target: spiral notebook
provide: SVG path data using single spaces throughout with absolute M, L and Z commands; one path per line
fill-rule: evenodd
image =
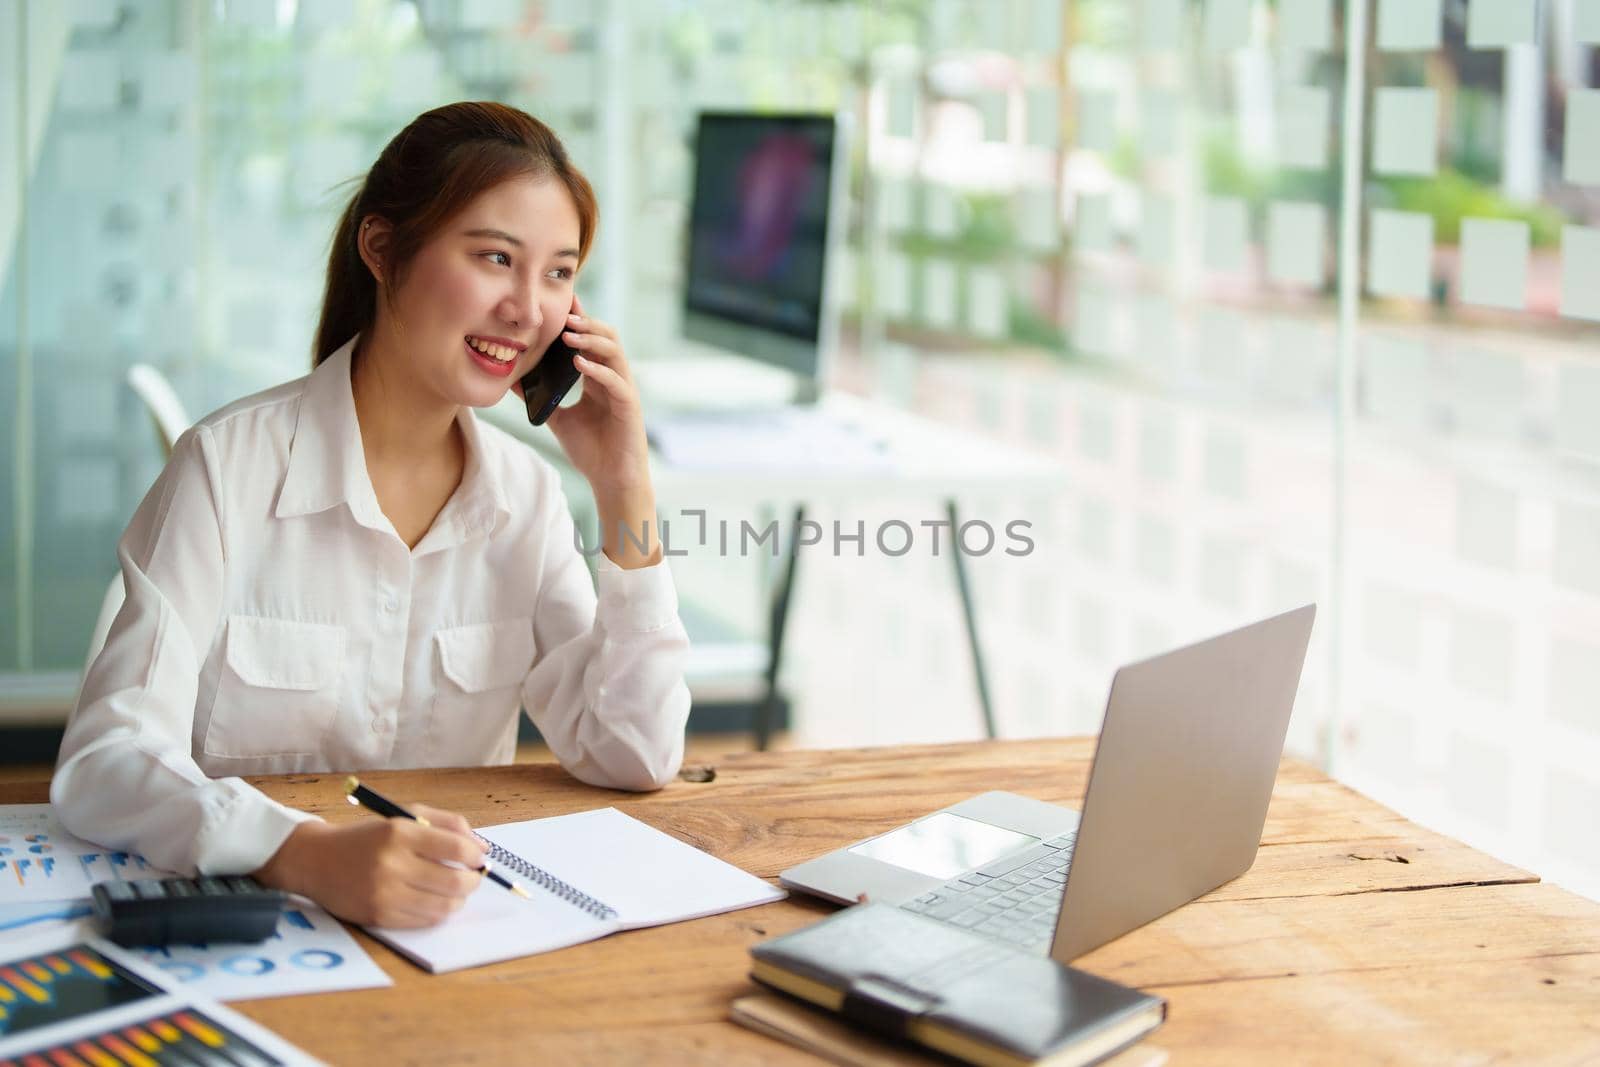
M 534 899 L 525 899 L 485 880 L 457 913 L 435 927 L 410 930 L 369 927 L 369 932 L 429 972 L 439 973 L 545 952 L 596 939 L 618 931 L 667 924 L 781 900 L 786 892 L 611 807 L 567 815 L 482 828 L 476 832 L 490 844 L 490 860 L 528 889 Z

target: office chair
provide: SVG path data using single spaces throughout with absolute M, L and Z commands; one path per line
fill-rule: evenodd
M 163 459 L 169 459 L 177 439 L 191 424 L 182 402 L 164 375 L 153 366 L 141 363 L 129 367 L 125 380 L 144 404 L 152 420 L 163 451 Z

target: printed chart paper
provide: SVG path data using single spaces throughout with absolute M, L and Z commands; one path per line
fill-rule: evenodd
M 0 1061 L 30 1063 L 165 1064 L 309 1064 L 319 1062 L 257 1024 L 214 1001 L 175 987 L 167 978 L 121 948 L 71 929 L 49 932 L 6 944 L 0 955 Z
M 137 854 L 103 849 L 66 832 L 47 804 L 0 805 L 0 903 L 54 901 L 87 898 L 91 886 L 102 881 L 174 877 L 174 873 L 155 867 Z
M 393 983 L 334 917 L 307 901 L 287 908 L 274 935 L 259 943 L 199 944 L 131 948 L 127 950 L 170 976 L 176 983 L 218 1000 L 233 1001 L 387 986 Z M 92 910 L 87 900 L 0 904 L 0 942 L 71 926 L 84 936 L 93 935 Z
M 170 975 L 184 989 L 192 988 L 222 1002 L 388 986 L 393 982 L 333 916 L 306 901 L 287 908 L 274 935 L 261 942 L 250 944 L 185 945 L 130 949 L 152 966 Z
M 285 911 L 275 935 L 258 944 L 189 945 L 127 950 L 172 976 L 173 980 L 218 1000 L 238 1000 L 390 985 L 391 981 L 337 920 L 308 901 L 298 901 Z M 84 934 L 92 933 L 89 897 L 92 886 L 101 881 L 175 877 L 173 873 L 152 866 L 136 854 L 104 850 L 65 832 L 47 805 L 0 805 L 0 943 L 70 927 Z

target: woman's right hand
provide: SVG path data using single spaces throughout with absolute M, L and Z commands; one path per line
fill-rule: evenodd
M 309 820 L 298 825 L 270 860 L 253 875 L 261 884 L 305 895 L 339 918 L 359 924 L 400 928 L 434 926 L 460 907 L 479 884 L 487 846 L 471 834 L 468 822 L 459 815 L 417 804 L 408 809 L 428 823 L 400 818 L 365 818 L 337 824 Z

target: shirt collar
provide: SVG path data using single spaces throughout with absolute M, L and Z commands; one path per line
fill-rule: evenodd
M 274 514 L 280 518 L 314 514 L 345 502 L 358 522 L 374 529 L 389 531 L 393 528 L 379 506 L 366 468 L 350 377 L 352 355 L 358 337 L 353 337 L 319 364 L 307 378 L 291 444 L 286 475 Z M 461 483 L 414 552 L 418 554 L 458 544 L 480 534 L 487 535 L 511 512 L 493 463 L 486 462 L 482 432 L 471 408 L 462 407 L 457 418 L 465 445 L 466 458 Z

